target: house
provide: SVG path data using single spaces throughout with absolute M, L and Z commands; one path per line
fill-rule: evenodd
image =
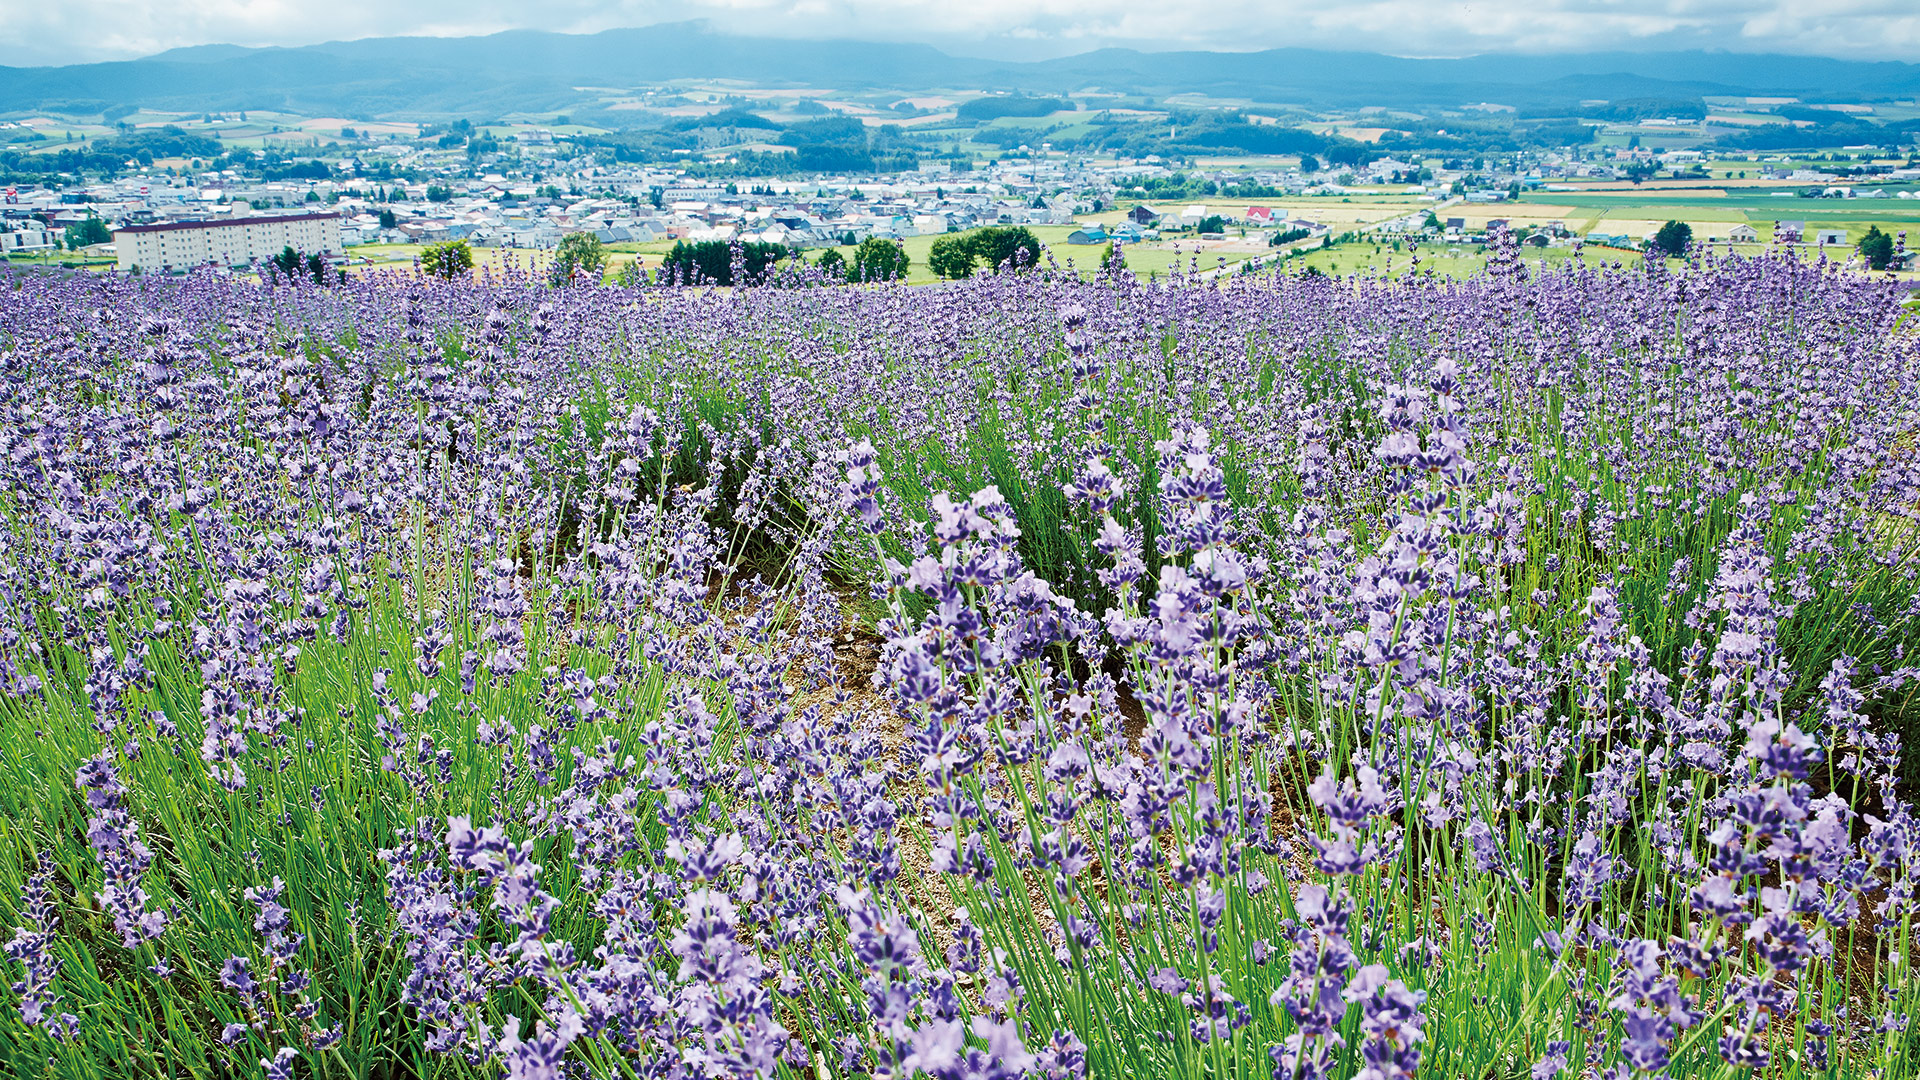
M 1841 229 L 1824 228 L 1816 231 L 1814 242 L 1819 245 L 1834 245 L 1843 246 L 1848 243 L 1847 232 Z
M 1799 242 L 1805 232 L 1805 222 L 1798 220 L 1790 221 L 1775 221 L 1774 226 L 1774 239 L 1790 242 Z
M 1140 204 L 1131 209 L 1127 215 L 1127 219 L 1137 225 L 1144 227 L 1150 227 L 1158 221 L 1161 215 L 1147 204 Z
M 1095 226 L 1075 230 L 1068 235 L 1067 240 L 1068 245 L 1094 245 L 1107 243 L 1111 239 L 1102 226 Z
M 1466 227 L 1465 219 L 1461 217 L 1448 217 L 1445 222 L 1445 230 L 1455 232 L 1464 231 Z
M 1271 224 L 1273 220 L 1273 214 L 1271 208 L 1262 206 L 1249 206 L 1245 213 L 1246 220 L 1251 223 Z
M 1748 223 L 1739 223 L 1729 229 L 1728 236 L 1729 241 L 1740 243 L 1754 243 L 1759 241 L 1758 231 Z

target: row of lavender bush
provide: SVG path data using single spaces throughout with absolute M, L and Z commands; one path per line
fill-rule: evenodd
M 0 1027 L 0 1067 L 15 1076 L 1006 1077 L 1917 1076 L 1911 938 L 1920 843 L 1901 738 L 1914 719 L 1920 349 L 1888 284 L 1774 256 L 1527 273 L 1503 243 L 1487 275 L 1463 282 L 1183 276 L 1165 284 L 1029 270 L 936 287 L 550 288 L 540 281 L 291 283 L 31 276 L 0 279 L 0 888 L 18 1009 Z

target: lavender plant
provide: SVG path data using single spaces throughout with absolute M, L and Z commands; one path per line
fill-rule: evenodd
M 32 276 L 0 278 L 0 911 L 15 975 L 0 1061 L 17 1076 L 1212 1077 L 1915 1076 L 1913 726 L 1919 345 L 1888 285 L 1777 255 L 1526 273 L 1504 241 L 1481 279 L 1316 279 L 1003 272 L 934 288 L 831 286 L 787 276 L 733 289 L 553 287 L 522 274 L 453 283 L 394 275 L 332 284 Z

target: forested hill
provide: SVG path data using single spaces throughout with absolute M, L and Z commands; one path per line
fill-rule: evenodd
M 700 23 L 679 23 L 585 35 L 516 31 L 469 38 L 396 37 L 283 48 L 201 45 L 132 61 L 0 70 L 0 112 L 40 109 L 86 112 L 121 106 L 182 110 L 274 109 L 313 115 L 486 115 L 583 107 L 608 90 L 689 78 L 741 79 L 757 84 L 862 89 L 993 89 L 1058 94 L 1090 89 L 1158 95 L 1197 92 L 1262 102 L 1393 107 L 1492 101 L 1524 107 L 1618 98 L 1695 97 L 1704 94 L 1789 95 L 1816 102 L 1909 97 L 1920 92 L 1920 64 L 1697 52 L 1411 59 L 1364 53 L 1285 49 L 1240 53 L 1164 52 L 1106 49 L 1054 60 L 1009 62 L 951 55 L 929 46 L 840 40 L 786 40 L 719 33 Z

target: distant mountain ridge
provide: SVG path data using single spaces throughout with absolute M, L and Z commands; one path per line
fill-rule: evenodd
M 992 89 L 1057 94 L 1093 88 L 1147 94 L 1199 93 L 1273 103 L 1415 107 L 1487 100 L 1524 107 L 1570 104 L 1582 99 L 1715 94 L 1794 97 L 1830 101 L 1911 97 L 1920 91 L 1920 64 L 1704 52 L 1478 56 L 1458 59 L 1410 59 L 1367 53 L 1288 48 L 1242 53 L 1100 50 L 1058 59 L 1012 62 L 954 56 L 928 45 L 835 40 L 792 40 L 724 34 L 696 21 L 578 35 L 519 30 L 466 38 L 394 37 L 335 42 L 292 48 L 209 45 L 175 49 L 140 60 L 33 68 L 0 67 L 0 112 L 139 106 L 169 110 L 279 109 L 308 115 L 471 116 L 588 108 L 594 100 L 579 87 L 628 87 L 695 78 L 749 80 L 758 85 L 868 89 Z

